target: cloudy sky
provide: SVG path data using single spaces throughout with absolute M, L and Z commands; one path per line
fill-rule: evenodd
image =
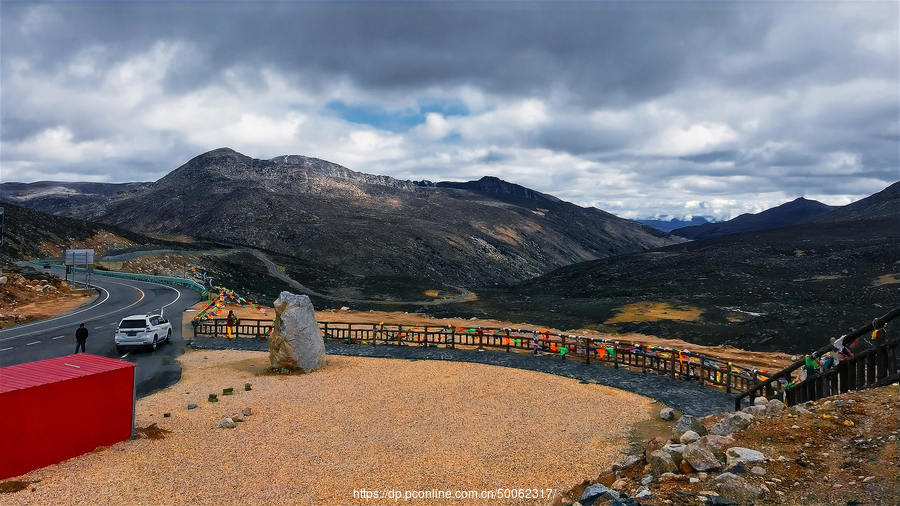
M 157 179 L 199 153 L 225 145 L 257 159 L 297 153 L 326 159 L 356 170 L 407 179 L 466 180 L 491 175 L 628 217 L 711 215 L 722 218 L 763 209 L 802 196 L 841 205 L 881 189 L 900 178 L 900 48 L 898 2 L 696 3 L 475 3 L 119 2 L 47 3 L 3 1 L 0 91 L 2 181 L 81 180 L 116 182 Z

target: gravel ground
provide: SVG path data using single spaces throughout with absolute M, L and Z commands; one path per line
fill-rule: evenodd
M 713 388 L 682 380 L 602 365 L 589 365 L 573 360 L 563 360 L 556 356 L 534 356 L 530 354 L 439 348 L 430 347 L 381 345 L 376 346 L 347 344 L 333 341 L 326 341 L 327 354 L 392 358 L 473 362 L 541 372 L 600 384 L 650 397 L 687 414 L 704 416 L 734 409 L 734 396 Z M 200 349 L 236 349 L 261 351 L 268 350 L 268 341 L 252 339 L 220 339 L 206 338 L 193 340 L 191 346 Z
M 424 490 L 428 489 L 473 490 L 530 487 L 564 490 L 612 465 L 626 447 L 631 425 L 649 418 L 654 407 L 647 398 L 619 390 L 542 373 L 468 363 L 329 356 L 327 368 L 307 375 L 280 376 L 267 374 L 268 354 L 242 351 L 192 351 L 179 358 L 184 367 L 181 383 L 137 401 L 136 425 L 143 427 L 153 423 L 172 432 L 161 439 L 136 439 L 33 472 L 19 479 L 37 481 L 24 491 L 0 495 L 2 504 L 174 504 L 226 504 L 243 503 L 354 504 L 353 489 Z M 218 420 L 245 407 L 254 412 L 234 429 L 217 428 Z M 210 392 L 219 392 L 220 403 L 206 402 Z M 224 387 L 235 387 L 234 396 L 221 396 Z M 245 382 L 253 383 L 252 391 L 242 390 Z M 461 501 L 488 504 L 510 501 Z M 189 401 L 200 406 L 188 411 Z

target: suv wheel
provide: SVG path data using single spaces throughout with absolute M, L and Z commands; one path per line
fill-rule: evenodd
M 165 342 L 168 343 L 170 342 L 171 334 L 172 332 L 170 328 L 167 332 L 167 336 L 166 337 Z
M 152 344 L 152 350 L 155 351 L 158 347 L 158 337 L 156 336 L 154 336 Z

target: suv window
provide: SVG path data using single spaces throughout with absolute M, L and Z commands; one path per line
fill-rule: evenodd
M 120 328 L 133 329 L 143 329 L 146 325 L 146 321 L 143 319 L 124 319 L 120 324 Z
M 150 322 L 152 326 L 155 326 L 159 324 L 159 317 L 155 316 L 154 316 L 150 318 Z

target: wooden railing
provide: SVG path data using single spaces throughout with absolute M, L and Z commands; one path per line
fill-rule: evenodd
M 886 385 L 900 380 L 900 338 L 895 337 L 891 339 L 883 337 L 881 342 L 876 342 L 874 347 L 854 354 L 852 358 L 840 361 L 837 365 L 826 371 L 821 370 L 796 384 L 791 383 L 793 373 L 805 365 L 805 357 L 795 362 L 786 368 L 758 382 L 735 399 L 735 410 L 740 410 L 745 401 L 752 402 L 755 397 L 780 398 L 788 405 L 792 405 L 854 390 Z M 883 316 L 844 335 L 842 342 L 847 343 L 869 332 L 884 328 L 885 324 L 900 315 L 900 308 L 896 308 Z M 812 353 L 810 357 L 815 359 L 829 352 L 837 352 L 831 343 Z
M 422 346 L 473 349 L 490 349 L 511 352 L 540 354 L 562 360 L 576 360 L 588 365 L 595 364 L 626 368 L 652 374 L 663 375 L 721 389 L 728 393 L 745 391 L 757 383 L 758 378 L 756 370 L 702 354 L 655 346 L 630 345 L 611 340 L 531 329 L 518 329 L 494 327 L 418 326 L 400 324 L 374 323 L 318 322 L 324 338 L 353 344 L 370 345 Z M 266 338 L 273 327 L 272 320 L 241 319 L 231 330 L 235 338 Z M 223 337 L 228 335 L 225 318 L 200 321 L 194 328 L 194 336 Z

